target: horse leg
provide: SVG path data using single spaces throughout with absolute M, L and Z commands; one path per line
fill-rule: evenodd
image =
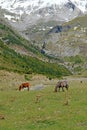
M 66 89 L 67 91 L 69 86 L 67 85 L 66 85 Z
M 22 88 L 20 84 L 19 89 L 19 91 L 21 91 L 21 87 Z
M 28 92 L 29 90 L 29 85 L 28 87 Z
M 66 86 L 66 90 L 68 90 L 68 86 Z
M 58 90 L 60 93 L 60 86 Z
M 62 85 L 62 90 L 64 93 L 64 87 Z

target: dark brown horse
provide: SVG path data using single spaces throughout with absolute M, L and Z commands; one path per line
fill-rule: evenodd
M 29 92 L 30 87 L 30 83 L 26 82 L 27 83 L 22 83 L 19 87 L 19 91 L 22 89 L 27 88 Z
M 68 81 L 60 81 L 56 84 L 55 88 L 55 92 L 57 92 L 59 89 L 59 92 L 61 87 L 62 89 L 62 91 L 64 91 L 64 87 L 65 87 L 67 91 L 69 86 L 67 82 Z

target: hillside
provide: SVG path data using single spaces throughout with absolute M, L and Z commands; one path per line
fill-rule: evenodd
M 33 46 L 28 41 L 24 39 L 19 35 L 18 36 L 17 32 L 13 31 L 9 25 L 7 26 L 5 22 L 4 21 L 4 25 L 2 21 L 0 21 L 0 69 L 3 70 L 11 71 L 15 72 L 28 74 L 32 73 L 43 74 L 47 76 L 48 77 L 59 77 L 64 75 L 68 75 L 71 73 L 62 65 L 60 65 L 53 63 L 46 62 L 47 56 L 45 59 L 45 56 L 41 54 L 39 49 Z M 45 60 L 45 62 L 43 62 L 43 57 Z
M 38 41 L 36 45 L 38 45 L 40 49 L 42 46 L 42 42 L 43 44 L 43 48 L 42 48 L 45 54 L 53 57 L 61 59 L 61 62 L 69 69 L 74 73 L 78 73 L 80 74 L 87 70 L 87 25 L 86 23 L 87 19 L 87 15 L 84 15 L 68 22 L 66 22 L 63 24 L 56 25 L 58 24 L 50 22 L 48 28 L 46 28 L 48 24 L 40 24 L 35 28 L 31 28 L 32 32 L 28 29 L 25 33 L 31 37 L 34 41 Z M 49 29 L 50 25 L 51 27 L 53 28 Z M 53 24 L 54 27 L 52 27 Z M 39 38 L 38 36 L 39 34 Z
M 13 28 L 9 25 L 8 24 L 8 23 L 1 19 L 0 22 L 0 38 L 2 41 L 3 42 L 8 46 L 13 49 L 18 53 L 28 55 L 32 55 L 36 56 L 33 54 L 37 54 L 39 57 L 40 55 L 38 48 L 37 48 L 33 46 L 32 45 L 29 41 L 25 40 L 24 38 L 20 36 L 16 30 L 13 29 L 15 28 L 11 29 Z

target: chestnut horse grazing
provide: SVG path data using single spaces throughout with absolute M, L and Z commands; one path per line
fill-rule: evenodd
M 26 82 L 27 83 L 22 83 L 19 87 L 19 91 L 22 89 L 27 88 L 29 92 L 30 87 L 30 83 Z
M 55 89 L 55 91 L 56 93 L 59 88 L 59 92 L 61 87 L 63 92 L 64 91 L 64 87 L 68 90 L 69 85 L 68 85 L 67 81 L 60 81 L 56 84 Z

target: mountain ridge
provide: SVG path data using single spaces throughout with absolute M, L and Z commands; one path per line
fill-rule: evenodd
M 48 7 L 49 7 L 53 5 L 54 5 L 54 9 L 55 8 L 57 4 L 58 6 L 59 4 L 60 8 L 65 4 L 69 2 L 73 3 L 73 4 L 79 8 L 82 12 L 86 11 L 86 7 L 87 1 L 85 0 L 81 1 L 81 0 L 76 1 L 78 0 L 56 0 L 58 1 L 54 0 L 24 0 L 26 1 L 22 0 L 16 0 L 18 1 L 14 0 L 7 0 L 7 3 L 5 0 L 1 0 L 0 3 L 1 7 L 5 9 L 10 10 L 12 13 L 16 11 L 17 10 L 15 9 L 20 7 L 19 11 L 20 9 L 22 11 L 23 8 L 25 8 L 25 12 L 29 13 L 32 12 L 35 12 L 33 11 L 41 8 Z M 28 12 L 26 11 L 29 10 L 29 6 L 31 10 L 30 11 L 30 12 Z M 22 13 L 21 11 L 20 14 Z M 36 7 L 38 8 L 35 8 Z
M 23 1 L 25 0 L 16 0 L 18 1 L 12 0 L 7 0 L 7 3 L 5 0 L 1 0 L 0 3 L 1 10 L 3 10 L 3 17 L 9 21 L 12 26 L 13 26 L 20 31 L 22 30 L 22 31 L 29 27 L 33 25 L 35 25 L 41 22 L 41 21 L 46 22 L 53 20 L 58 22 L 60 21 L 61 23 L 67 21 L 68 21 L 86 12 L 86 0 L 82 1 L 82 6 L 80 5 L 82 8 L 79 7 L 79 1 L 78 3 L 74 0 L 57 0 L 29 0 Z M 80 3 L 81 5 L 81 0 Z
M 35 7 L 35 12 L 33 12 L 30 14 L 29 15 L 25 12 L 21 15 L 20 19 L 17 17 L 19 14 L 18 15 L 1 8 L 2 13 L 1 15 L 3 18 L 4 20 L 4 16 L 9 15 L 10 20 L 5 18 L 5 20 L 9 22 L 11 26 L 15 28 L 19 33 L 29 41 L 30 41 L 30 45 L 29 43 L 27 47 L 28 49 L 31 44 L 33 48 L 34 47 L 35 47 L 33 51 L 35 51 L 35 48 L 38 49 L 39 53 L 42 53 L 43 57 L 45 55 L 54 59 L 57 59 L 55 63 L 58 62 L 58 59 L 61 59 L 62 64 L 64 64 L 68 69 L 76 72 L 75 70 L 83 71 L 82 70 L 87 67 L 86 66 L 84 62 L 85 61 L 86 61 L 87 56 L 86 52 L 87 44 L 86 34 L 86 30 L 85 30 L 87 26 L 86 23 L 87 19 L 86 15 L 82 15 L 84 14 L 84 10 L 83 12 L 78 8 L 76 6 L 76 2 L 75 0 L 73 5 L 72 1 L 68 0 L 68 2 L 63 4 L 61 7 L 55 5 L 55 6 L 48 7 L 44 8 L 38 10 L 37 11 Z M 13 38 L 15 42 L 15 40 L 11 35 L 10 40 L 11 42 Z M 17 8 L 17 10 L 23 9 L 26 10 L 23 8 Z M 84 24 L 81 25 L 82 18 Z M 10 38 L 8 37 L 8 35 L 5 40 Z M 49 60 L 52 62 L 54 62 L 54 60 Z M 74 23 L 72 19 L 76 20 L 75 21 Z M 22 2 L 23 2 L 23 0 L 19 1 Z M 86 2 L 85 0 L 85 4 L 86 6 Z M 23 52 L 27 52 L 25 51 L 23 50 Z M 18 51 L 22 52 L 21 50 Z M 78 17 L 77 19 L 75 18 Z

